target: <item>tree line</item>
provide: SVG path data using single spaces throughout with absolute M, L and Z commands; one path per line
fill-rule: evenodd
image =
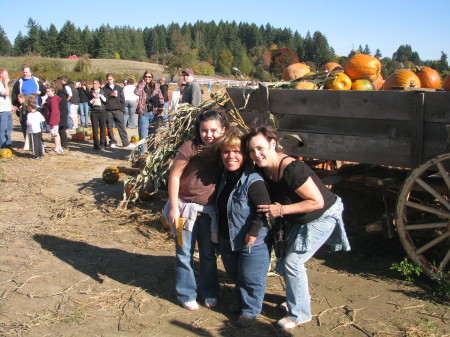
M 312 33 L 308 32 L 304 37 L 288 28 L 275 28 L 269 24 L 258 26 L 254 23 L 218 22 L 220 23 L 198 21 L 194 23 L 159 25 L 153 27 L 135 28 L 129 26 L 113 27 L 107 24 L 94 29 L 76 27 L 72 21 L 66 21 L 59 32 L 53 23 L 46 30 L 30 17 L 26 25 L 27 31 L 25 35 L 20 31 L 12 44 L 0 25 L 0 56 L 23 56 L 32 54 L 46 57 L 65 58 L 71 55 L 88 55 L 93 58 L 104 58 L 156 62 L 164 65 L 167 72 L 173 76 L 183 68 L 189 66 L 201 75 L 212 75 L 216 73 L 228 75 L 237 68 L 241 73 L 256 79 L 267 81 L 279 79 L 283 68 L 292 62 L 305 62 L 314 71 L 327 62 L 337 62 L 344 66 L 350 57 L 357 53 L 365 53 L 379 58 L 382 62 L 384 78 L 397 69 L 419 65 L 426 65 L 438 70 L 443 76 L 447 74 L 449 69 L 446 55 L 443 51 L 439 60 L 421 60 L 419 54 L 411 49 L 411 45 L 401 45 L 391 57 L 383 57 L 379 49 L 372 53 L 368 45 L 349 51 L 348 55 L 336 55 L 325 36 L 318 31 Z

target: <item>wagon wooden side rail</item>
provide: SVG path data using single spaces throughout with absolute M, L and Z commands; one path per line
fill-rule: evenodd
M 384 166 L 405 168 L 411 170 L 398 195 L 395 218 L 395 226 L 401 242 L 409 256 L 429 276 L 449 281 L 450 241 L 450 161 L 448 128 L 450 124 L 450 92 L 410 91 L 351 91 L 272 89 L 260 85 L 259 89 L 248 89 L 232 88 L 226 89 L 232 101 L 227 108 L 237 107 L 248 126 L 257 118 L 263 124 L 267 123 L 268 112 L 272 113 L 279 122 L 279 134 L 298 134 L 302 140 L 301 144 L 296 141 L 284 144 L 288 152 L 306 157 L 327 160 L 347 161 Z

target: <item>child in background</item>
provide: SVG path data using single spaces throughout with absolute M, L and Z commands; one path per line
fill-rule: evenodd
M 22 132 L 23 132 L 24 140 L 26 140 L 26 136 L 27 126 L 26 121 L 27 123 L 27 111 L 25 110 L 23 105 L 27 96 L 23 93 L 20 93 L 18 96 L 18 101 L 20 105 L 20 106 L 16 112 L 17 118 L 18 116 L 20 121 Z
M 42 133 L 41 124 L 45 119 L 39 111 L 36 111 L 37 105 L 34 95 L 29 95 L 26 99 L 24 105 L 25 109 L 28 113 L 27 114 L 27 133 L 29 136 L 29 141 L 31 149 L 34 155 L 34 159 L 42 159 L 43 155 Z
M 53 151 L 57 153 L 62 153 L 63 149 L 61 146 L 61 141 L 60 136 L 58 130 L 59 130 L 60 114 L 60 106 L 61 98 L 55 95 L 55 89 L 52 87 L 47 87 L 47 94 L 48 98 L 46 102 L 43 106 L 43 109 L 45 116 L 46 121 L 50 128 L 51 135 L 54 140 L 54 147 Z

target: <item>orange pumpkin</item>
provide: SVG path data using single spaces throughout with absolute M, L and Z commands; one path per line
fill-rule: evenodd
M 371 81 L 375 80 L 381 72 L 381 63 L 379 59 L 369 55 L 363 54 L 356 54 L 348 61 L 344 68 L 344 71 L 351 79 L 353 81 L 360 79 L 367 79 Z
M 302 82 L 298 82 L 295 87 L 296 89 L 305 90 L 312 90 L 317 89 L 316 85 L 312 82 L 306 81 L 300 81 Z
M 334 70 L 338 70 L 342 69 L 343 72 L 343 68 L 339 63 L 333 62 L 326 62 L 319 70 L 319 72 L 326 71 L 330 72 Z M 339 69 L 336 69 L 337 68 Z
M 405 69 L 400 69 L 389 76 L 386 80 L 383 85 L 383 90 L 391 90 L 394 86 L 401 87 L 409 87 L 420 88 L 421 86 L 420 80 L 418 76 L 413 72 L 409 70 Z
M 287 67 L 286 68 L 283 73 L 283 80 L 288 81 L 303 77 L 305 75 L 310 72 L 310 67 L 303 63 L 296 63 L 292 64 Z
M 363 90 L 367 91 L 374 90 L 374 89 L 371 82 L 369 80 L 365 79 L 359 79 L 361 80 L 356 80 L 352 82 L 351 90 Z
M 381 90 L 384 82 L 384 80 L 381 74 L 382 73 L 380 73 L 377 78 L 373 81 L 371 83 L 374 90 Z
M 443 82 L 443 86 L 442 86 L 445 91 L 450 91 L 450 75 L 447 75 L 444 80 Z
M 72 135 L 72 140 L 75 141 L 84 141 L 86 136 L 85 135 L 84 130 L 83 132 L 79 131 L 81 132 L 76 132 L 76 133 Z
M 435 70 L 429 67 L 416 67 L 415 70 L 415 74 L 419 77 L 421 85 L 422 88 L 426 88 L 439 89 L 441 85 L 441 78 L 438 72 Z
M 334 79 L 330 79 L 325 82 L 325 87 L 326 89 L 339 90 L 349 90 L 351 89 L 352 83 L 351 79 L 344 73 L 339 72 L 333 75 L 335 77 Z
M 171 230 L 171 228 L 169 224 L 164 215 L 165 214 L 161 214 L 160 219 L 160 221 L 162 225 L 165 230 Z

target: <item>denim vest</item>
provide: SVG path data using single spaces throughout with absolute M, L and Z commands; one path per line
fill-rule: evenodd
M 245 244 L 245 235 L 249 232 L 251 225 L 251 221 L 256 211 L 255 207 L 250 202 L 248 195 L 249 186 L 254 182 L 259 180 L 263 182 L 263 178 L 257 173 L 252 170 L 245 169 L 242 175 L 230 194 L 227 204 L 227 216 L 230 240 L 232 250 L 235 251 L 244 248 Z M 254 245 L 260 244 L 264 242 L 269 230 L 268 222 L 260 229 Z M 217 195 L 218 197 L 226 184 L 227 172 L 225 172 L 222 176 Z

